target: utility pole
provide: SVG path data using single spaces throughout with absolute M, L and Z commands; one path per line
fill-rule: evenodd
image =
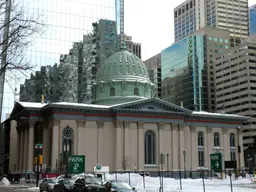
M 2 57 L 1 59 L 1 63 L 0 86 L 0 122 L 2 122 L 2 116 L 3 98 L 4 91 L 5 75 L 5 68 L 7 64 L 7 57 L 8 41 L 9 29 L 10 21 L 11 5 L 11 0 L 5 0 L 5 13 L 4 24 L 3 41 L 1 49 L 2 49 L 1 52 Z

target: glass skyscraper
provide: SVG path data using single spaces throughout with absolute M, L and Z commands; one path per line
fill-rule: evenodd
M 181 106 L 182 102 L 184 107 L 189 109 L 198 111 L 207 110 L 207 75 L 206 71 L 205 50 L 205 46 L 204 35 L 193 35 L 182 40 L 172 45 L 161 52 L 161 61 L 162 69 L 161 67 L 162 79 L 162 98 L 167 101 Z
M 26 51 L 26 60 L 36 67 L 32 70 L 26 72 L 26 76 L 13 72 L 7 72 L 4 93 L 4 98 L 2 112 L 2 121 L 6 118 L 4 114 L 10 113 L 12 109 L 14 102 L 19 96 L 19 84 L 24 82 L 24 78 L 30 78 L 30 73 L 34 72 L 42 66 L 58 64 L 61 54 L 68 54 L 73 45 L 74 42 L 79 42 L 83 40 L 83 36 L 92 31 L 92 23 L 97 21 L 100 19 L 104 19 L 115 20 L 115 0 L 35 0 L 20 0 L 19 6 L 23 7 L 27 14 L 36 16 L 41 15 L 46 26 L 44 33 L 33 37 L 31 46 Z
M 250 26 L 249 24 L 250 32 L 249 30 L 250 35 L 256 35 L 256 4 L 254 5 L 249 8 L 250 12 L 249 11 L 250 17 Z

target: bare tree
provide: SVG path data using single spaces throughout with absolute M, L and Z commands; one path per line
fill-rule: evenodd
M 24 71 L 31 69 L 36 66 L 26 61 L 25 55 L 25 51 L 32 41 L 32 37 L 36 34 L 40 34 L 43 30 L 46 25 L 42 21 L 42 14 L 29 14 L 29 12 L 25 10 L 23 6 L 16 1 L 10 0 L 0 0 L 0 58 L 1 62 L 0 75 L 4 74 L 8 70 L 17 70 L 22 73 L 26 73 Z
M 123 171 L 126 171 L 129 167 L 131 159 L 130 157 L 124 157 L 121 161 L 121 163 Z

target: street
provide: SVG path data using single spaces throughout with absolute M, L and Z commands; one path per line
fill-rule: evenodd
M 24 192 L 39 191 L 36 189 L 32 190 L 34 189 L 30 189 L 36 186 L 34 185 L 36 184 L 26 184 L 25 186 L 23 185 L 11 185 L 7 187 L 4 187 L 0 186 L 0 192 L 18 192 L 22 191 L 20 192 Z

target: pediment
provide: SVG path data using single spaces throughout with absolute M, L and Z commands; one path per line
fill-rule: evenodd
M 127 109 L 142 110 L 159 111 L 168 112 L 185 113 L 190 114 L 193 112 L 189 110 L 179 106 L 162 100 L 157 98 L 153 98 L 151 99 L 145 99 L 132 102 L 130 102 L 114 106 L 113 108 L 116 109 Z

